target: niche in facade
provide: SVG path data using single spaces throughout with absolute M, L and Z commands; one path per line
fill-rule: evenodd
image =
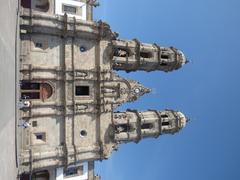
M 51 86 L 47 83 L 41 83 L 33 82 L 23 81 L 21 84 L 21 99 L 40 99 L 44 101 L 45 100 L 51 97 L 53 93 L 53 90 Z
M 129 57 L 130 55 L 130 53 L 128 49 L 124 48 L 117 47 L 119 48 L 115 48 L 114 52 L 114 56 L 119 57 Z

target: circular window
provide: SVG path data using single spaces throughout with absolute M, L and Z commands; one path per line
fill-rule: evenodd
M 81 52 L 85 52 L 86 50 L 87 49 L 83 46 L 81 46 L 80 49 Z
M 80 136 L 83 137 L 87 136 L 87 131 L 85 130 L 81 130 L 80 132 Z

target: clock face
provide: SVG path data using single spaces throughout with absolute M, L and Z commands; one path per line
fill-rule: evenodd
M 133 91 L 137 94 L 140 93 L 140 89 L 138 88 L 137 88 Z

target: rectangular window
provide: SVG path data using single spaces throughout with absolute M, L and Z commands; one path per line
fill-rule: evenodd
M 77 8 L 73 6 L 65 5 L 63 5 L 63 12 L 66 13 L 64 12 L 72 14 L 76 14 L 77 10 Z
M 89 86 L 76 86 L 75 91 L 75 95 L 78 96 L 89 96 Z

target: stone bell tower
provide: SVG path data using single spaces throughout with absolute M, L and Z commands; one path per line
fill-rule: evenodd
M 154 110 L 150 110 L 142 112 L 138 112 L 137 110 L 128 110 L 125 112 L 120 112 L 114 113 L 114 138 L 115 142 L 120 143 L 125 143 L 133 141 L 136 142 L 144 138 L 149 138 L 154 137 L 156 138 L 163 134 L 173 134 L 185 127 L 188 120 L 183 113 L 178 111 L 168 110 L 160 111 Z
M 153 71 L 158 70 L 167 72 L 179 69 L 188 62 L 183 52 L 173 47 L 168 48 L 160 46 L 156 44 L 151 44 L 141 43 L 135 39 L 133 40 L 117 40 L 113 41 L 113 69 L 118 70 L 124 70 L 128 72 L 140 70 L 145 71 Z

